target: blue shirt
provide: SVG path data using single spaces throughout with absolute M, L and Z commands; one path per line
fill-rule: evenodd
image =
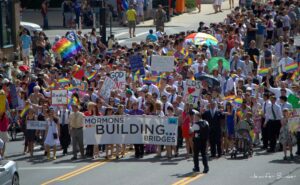
M 21 39 L 22 47 L 24 49 L 29 49 L 31 44 L 32 44 L 32 41 L 30 36 L 28 35 L 22 35 L 20 39 Z
M 153 34 L 149 34 L 146 38 L 146 40 L 150 40 L 152 42 L 156 42 L 158 40 L 157 36 Z
M 265 33 L 265 28 L 262 24 L 258 24 L 257 27 L 258 28 L 257 33 L 259 35 L 264 35 Z
M 138 110 L 132 110 L 128 113 L 131 115 L 143 115 L 144 113 L 144 111 L 140 109 L 136 109 Z

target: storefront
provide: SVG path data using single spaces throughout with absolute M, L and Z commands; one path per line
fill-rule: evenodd
M 17 0 L 0 0 L 0 48 L 5 54 L 9 59 L 9 57 L 10 53 L 14 52 L 17 46 L 17 31 L 19 23 L 19 13 L 18 9 L 19 5 Z

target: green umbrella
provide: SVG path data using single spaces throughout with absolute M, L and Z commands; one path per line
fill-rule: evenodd
M 208 62 L 208 64 L 207 64 L 209 72 L 212 72 L 213 69 L 217 69 L 218 67 L 218 61 L 221 60 L 222 60 L 223 65 L 224 69 L 228 70 L 229 72 L 230 70 L 230 64 L 225 58 L 221 57 L 212 57 Z

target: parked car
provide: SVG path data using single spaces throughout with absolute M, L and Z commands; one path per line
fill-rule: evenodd
M 19 176 L 17 168 L 17 166 L 16 162 L 8 160 L 0 160 L 0 184 L 3 185 L 19 185 L 20 183 Z
M 35 31 L 39 32 L 43 31 L 43 30 L 40 25 L 34 23 L 26 22 L 22 22 L 24 21 L 20 22 L 20 26 L 21 26 L 28 31 L 29 31 L 30 35 L 33 36 L 33 32 Z

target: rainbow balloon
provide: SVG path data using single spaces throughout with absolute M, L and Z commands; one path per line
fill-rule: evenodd
M 70 32 L 66 37 L 61 39 L 57 42 L 55 44 L 52 48 L 53 51 L 59 54 L 60 54 L 63 59 L 67 59 L 75 55 L 79 52 L 81 51 L 82 46 L 78 38 L 74 32 Z

